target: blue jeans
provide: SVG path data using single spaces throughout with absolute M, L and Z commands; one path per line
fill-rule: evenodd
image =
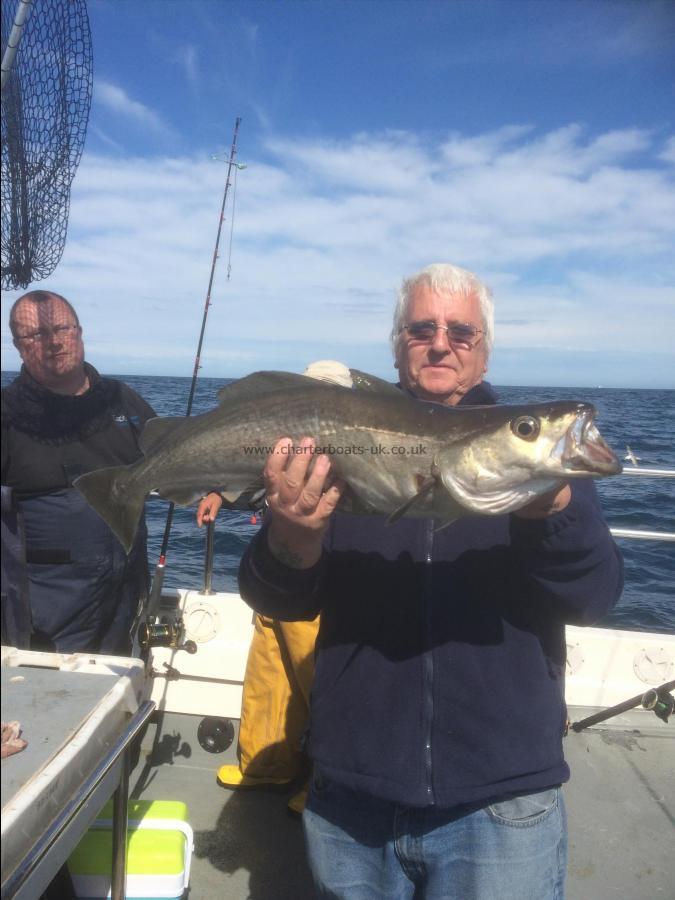
M 560 788 L 513 798 L 481 808 L 476 806 L 447 809 L 407 807 L 344 788 L 315 774 L 303 818 L 309 861 L 318 897 L 345 900 L 527 900 L 563 900 L 567 842 L 565 809 Z

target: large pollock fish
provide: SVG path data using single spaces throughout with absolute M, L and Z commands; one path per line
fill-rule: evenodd
M 217 409 L 189 418 L 158 418 L 148 421 L 140 438 L 144 457 L 132 465 L 98 470 L 79 477 L 74 484 L 130 551 L 147 495 L 152 490 L 181 506 L 195 504 L 207 491 L 219 490 L 230 504 L 262 490 L 262 472 L 267 454 L 280 437 L 289 436 L 296 444 L 305 435 L 315 438 L 318 450 L 330 454 L 333 472 L 349 485 L 339 505 L 344 511 L 387 516 L 391 522 L 403 515 L 435 518 L 441 526 L 467 514 L 494 515 L 512 512 L 571 478 L 605 476 L 620 473 L 621 465 L 594 425 L 595 408 L 586 402 L 568 401 L 512 406 L 449 407 L 417 400 L 390 384 L 363 373 L 345 368 L 353 387 L 282 372 L 257 372 L 221 389 Z

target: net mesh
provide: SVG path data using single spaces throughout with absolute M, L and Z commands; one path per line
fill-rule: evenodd
M 83 149 L 92 95 L 92 51 L 86 0 L 33 0 L 31 11 L 24 26 L 8 80 L 2 93 L 1 141 L 2 145 L 2 289 L 25 287 L 50 275 L 60 261 L 66 240 L 71 186 Z M 17 0 L 5 0 L 2 4 L 2 54 L 4 58 L 18 4 Z

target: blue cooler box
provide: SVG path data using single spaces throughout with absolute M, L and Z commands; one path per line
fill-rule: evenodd
M 188 887 L 191 857 L 193 850 L 193 832 L 187 821 L 187 805 L 177 801 L 129 801 L 128 820 L 126 878 L 126 900 L 180 900 Z M 111 896 L 112 834 L 112 807 L 109 802 L 67 861 L 77 897 L 81 900 L 102 900 Z

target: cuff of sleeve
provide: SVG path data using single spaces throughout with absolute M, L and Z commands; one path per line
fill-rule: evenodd
M 569 504 L 564 510 L 540 519 L 532 519 L 522 518 L 512 514 L 510 527 L 512 539 L 521 544 L 530 544 L 539 543 L 555 537 L 571 526 L 582 524 L 587 517 L 586 505 L 581 498 L 573 495 Z
M 317 577 L 323 567 L 326 554 L 324 549 L 321 559 L 312 567 L 308 569 L 295 569 L 281 562 L 274 556 L 269 548 L 266 536 L 266 530 L 264 526 L 251 544 L 250 565 L 256 577 L 262 580 L 269 587 L 281 592 L 311 590 L 316 583 Z

